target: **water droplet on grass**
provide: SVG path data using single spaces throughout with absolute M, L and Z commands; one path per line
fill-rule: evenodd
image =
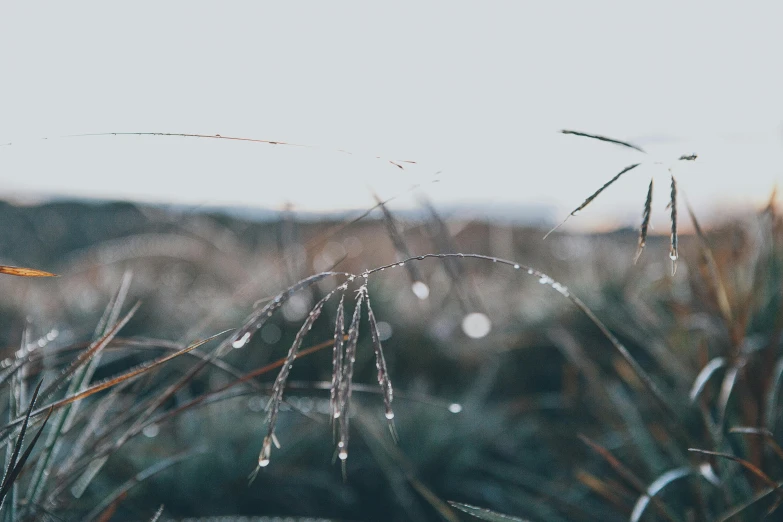
M 235 349 L 239 349 L 245 346 L 249 340 L 251 336 L 250 332 L 246 332 L 242 337 L 236 340 L 232 343 L 232 347 Z
M 151 424 L 149 425 L 144 427 L 142 431 L 145 436 L 149 438 L 153 438 L 157 436 L 160 430 L 159 431 L 159 426 L 156 424 Z

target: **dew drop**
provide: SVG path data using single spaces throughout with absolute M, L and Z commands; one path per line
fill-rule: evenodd
M 417 281 L 413 283 L 412 288 L 413 293 L 421 300 L 426 300 L 429 296 L 430 290 L 427 284 L 421 281 Z
M 153 438 L 157 436 L 160 430 L 158 425 L 156 424 L 151 424 L 149 425 L 144 427 L 142 431 L 145 436 L 149 438 Z
M 347 459 L 348 455 L 347 451 L 343 450 L 341 450 L 338 455 L 339 459 L 344 461 Z
M 474 312 L 465 316 L 462 322 L 462 328 L 464 333 L 470 338 L 477 339 L 485 337 L 491 331 L 491 322 L 485 314 L 478 312 Z
M 406 264 L 403 262 L 401 262 L 397 264 L 398 267 L 402 267 Z
M 385 414 L 386 419 L 391 420 L 393 419 L 395 415 L 394 414 L 392 411 L 387 411 Z
M 251 336 L 250 332 L 246 332 L 242 337 L 236 340 L 232 343 L 232 347 L 235 349 L 239 349 L 245 346 L 249 340 Z
M 458 403 L 453 403 L 449 405 L 448 410 L 452 413 L 456 414 L 462 412 L 462 405 Z
M 260 467 L 265 467 L 269 465 L 270 461 L 270 459 L 268 458 L 260 458 L 258 461 L 259 468 Z
M 533 275 L 534 274 L 534 270 L 532 269 L 528 269 L 527 272 L 529 275 Z
M 671 252 L 669 256 L 672 261 L 674 261 L 678 260 L 678 254 L 674 252 Z
M 518 264 L 514 264 L 514 269 L 518 269 L 516 270 L 520 269 L 520 265 Z

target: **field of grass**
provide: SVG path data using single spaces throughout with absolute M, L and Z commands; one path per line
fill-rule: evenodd
M 0 203 L 0 264 L 53 271 L 59 278 L 0 276 L 2 435 L 7 473 L 2 486 L 4 520 L 334 520 L 357 521 L 457 520 L 606 521 L 753 521 L 780 516 L 783 479 L 781 388 L 783 384 L 783 220 L 774 205 L 722 223 L 696 223 L 676 199 L 673 180 L 671 216 L 697 232 L 659 236 L 631 230 L 589 236 L 557 231 L 544 240 L 545 229 L 441 215 L 426 206 L 415 219 L 395 212 L 393 203 L 341 219 L 303 220 L 286 211 L 273 221 L 255 222 L 220 214 L 122 203 L 52 203 L 29 208 Z

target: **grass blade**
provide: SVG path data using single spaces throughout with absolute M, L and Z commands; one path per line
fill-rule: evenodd
M 30 268 L 0 265 L 0 274 L 4 274 L 22 277 L 57 277 L 57 274 L 52 273 L 41 270 Z
M 406 243 L 394 217 L 385 204 L 376 194 L 375 199 L 383 214 L 384 218 L 384 222 L 389 236 L 400 259 L 412 257 L 410 251 Z M 406 264 L 405 267 L 408 272 L 412 283 L 423 282 L 422 275 L 415 264 Z
M 736 462 L 762 480 L 769 487 L 778 488 L 777 483 L 772 480 L 765 472 L 752 463 L 746 460 L 727 453 L 718 452 L 693 448 L 688 448 L 688 451 L 701 454 L 719 457 L 731 460 Z
M 711 377 L 715 374 L 716 371 L 726 366 L 728 361 L 722 357 L 716 357 L 711 360 L 704 366 L 695 379 L 689 394 L 691 402 L 695 401 L 701 393 Z
M 271 443 L 275 441 L 275 428 L 280 406 L 282 402 L 286 381 L 304 339 L 321 313 L 324 305 L 333 294 L 331 291 L 315 305 L 298 331 L 275 381 L 273 388 L 272 396 L 269 401 L 267 422 L 268 424 L 268 432 L 262 447 L 261 453 L 268 462 L 271 453 Z
M 365 291 L 365 298 L 367 306 L 372 342 L 376 360 L 377 378 L 383 394 L 385 410 L 385 417 L 389 422 L 390 430 L 394 436 L 395 432 L 393 421 L 394 417 L 394 413 L 392 409 L 393 391 L 384 355 L 376 320 L 370 304 L 369 296 Z
M 654 179 L 651 179 L 649 185 L 644 207 L 638 243 L 637 251 L 634 257 L 634 263 L 637 263 L 645 247 L 646 243 L 651 215 L 652 200 L 654 184 Z
M 160 518 L 162 515 L 164 509 L 164 505 L 162 503 L 161 505 L 153 516 L 150 520 L 149 522 L 157 522 Z
M 671 226 L 671 231 L 670 252 L 669 256 L 672 262 L 672 276 L 674 276 L 676 272 L 676 266 L 679 255 L 678 242 L 677 190 L 677 184 L 673 174 L 671 177 L 671 196 L 670 204 Z
M 354 312 L 350 326 L 349 326 L 344 359 L 344 366 L 342 372 L 342 379 L 339 390 L 339 401 L 341 413 L 339 420 L 338 457 L 343 462 L 347 459 L 348 453 L 349 428 L 350 401 L 352 389 L 352 382 L 356 351 L 358 341 L 361 307 L 364 296 L 364 292 L 360 291 L 356 301 Z
M 683 467 L 668 471 L 659 477 L 648 487 L 643 495 L 639 498 L 634 506 L 632 513 L 630 517 L 630 522 L 638 522 L 649 504 L 651 500 L 655 499 L 657 494 L 664 488 L 671 483 L 677 480 L 688 476 L 692 474 L 693 470 L 688 467 Z M 671 521 L 672 518 L 671 514 L 664 512 Z
M 611 138 L 599 135 L 586 133 L 572 130 L 561 130 L 560 133 L 565 134 L 574 135 L 594 139 L 605 142 L 611 143 L 633 149 L 643 153 L 647 152 L 640 147 L 631 143 Z
M 448 501 L 449 505 L 474 517 L 489 522 L 526 522 L 524 519 L 499 513 L 485 508 L 482 508 L 467 504 L 452 501 Z
M 566 223 L 569 218 L 578 214 L 594 200 L 605 190 L 619 179 L 623 175 L 639 166 L 640 162 L 626 167 L 603 185 L 585 200 L 566 217 L 563 221 L 548 232 L 544 237 L 545 239 L 556 230 Z
M 19 456 L 28 425 L 34 409 L 42 383 L 40 380 L 36 387 L 25 415 L 22 421 L 20 430 L 9 460 L 0 489 L 0 507 L 1 507 L 6 495 L 18 474 L 21 470 L 21 466 L 17 469 L 17 460 Z M 40 429 L 35 438 L 34 442 L 36 441 L 41 432 Z M 31 445 L 28 449 L 32 449 Z
M 702 228 L 691 206 L 686 197 L 685 201 L 687 210 L 697 236 L 700 241 L 701 250 L 703 255 L 706 260 L 719 308 L 723 317 L 724 321 L 729 328 L 734 322 L 733 315 L 729 301 L 726 286 L 718 268 L 712 249 Z
M 339 401 L 339 387 L 342 380 L 345 326 L 344 325 L 344 293 L 340 299 L 337 310 L 334 334 L 332 365 L 333 369 L 330 396 L 330 422 L 334 423 L 334 421 L 340 417 L 341 411 Z

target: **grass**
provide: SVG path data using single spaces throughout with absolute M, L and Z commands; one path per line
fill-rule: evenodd
M 783 477 L 781 426 L 783 263 L 783 222 L 773 202 L 758 214 L 704 229 L 688 206 L 695 234 L 679 235 L 677 182 L 671 175 L 670 237 L 648 236 L 653 185 L 650 181 L 639 230 L 601 236 L 554 235 L 542 242 L 539 230 L 460 221 L 459 216 L 442 216 L 428 204 L 427 218 L 406 221 L 381 199 L 373 210 L 332 223 L 302 223 L 291 217 L 279 223 L 260 224 L 208 214 L 182 215 L 138 206 L 7 208 L 8 221 L 38 255 L 19 253 L 14 262 L 54 269 L 59 278 L 3 277 L 0 287 L 9 298 L 2 306 L 6 354 L 0 377 L 7 399 L 0 436 L 7 449 L 2 510 L 5 520 L 161 520 L 221 516 L 228 520 L 260 515 L 341 520 L 757 520 L 778 515 Z M 92 239 L 62 235 L 63 244 L 36 239 L 36 229 L 82 211 L 92 216 Z M 643 248 L 665 252 L 687 269 L 676 272 L 640 255 Z M 471 336 L 461 322 L 469 315 L 487 321 L 487 333 Z M 574 216 L 638 163 L 615 175 L 568 216 Z M 567 133 L 643 151 L 631 143 L 574 131 Z M 329 271 L 309 274 L 316 262 Z

